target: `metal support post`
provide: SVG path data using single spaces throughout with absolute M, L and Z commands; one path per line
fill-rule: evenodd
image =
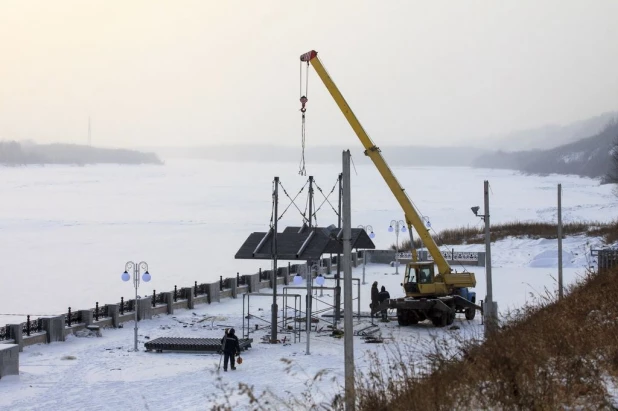
M 278 209 L 278 195 L 279 177 L 274 177 L 274 184 L 273 199 L 274 215 L 272 249 L 273 268 L 272 273 L 273 300 L 271 308 L 271 343 L 276 343 L 277 339 L 278 312 L 277 299 L 277 256 L 278 252 L 277 245 L 277 231 Z
M 340 282 L 341 272 L 341 254 L 337 253 L 337 269 L 336 278 L 335 301 L 334 326 L 335 330 L 340 319 L 341 299 L 341 286 Z M 341 229 L 342 217 L 341 219 L 342 196 L 342 173 L 340 173 L 338 177 L 338 228 Z
M 484 182 L 484 212 L 485 234 L 486 264 L 486 283 L 487 288 L 485 300 L 485 317 L 486 330 L 489 334 L 494 331 L 497 324 L 497 307 L 493 299 L 492 274 L 491 246 L 490 225 L 489 198 L 489 183 L 486 179 Z
M 312 300 L 312 292 L 311 288 L 312 278 L 312 266 L 310 266 L 306 276 L 306 289 L 307 293 L 306 300 L 306 340 L 307 338 L 306 345 L 306 355 L 310 355 L 310 338 L 311 322 Z
M 353 340 L 352 276 L 351 263 L 351 199 L 350 176 L 350 151 L 347 150 L 343 152 L 343 222 L 344 288 L 344 341 L 345 381 L 345 399 L 346 411 L 355 411 L 354 363 Z
M 558 221 L 557 225 L 558 237 L 558 280 L 559 298 L 562 299 L 563 297 L 563 273 L 562 250 L 562 229 L 561 196 L 562 192 L 561 185 L 562 184 L 558 184 L 558 196 L 557 200 L 558 204 L 557 217 Z

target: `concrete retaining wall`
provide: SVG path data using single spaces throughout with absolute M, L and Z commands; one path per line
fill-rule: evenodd
M 0 347 L 0 379 L 5 376 L 12 375 L 19 375 L 19 353 L 21 350 L 19 344 L 2 344 Z

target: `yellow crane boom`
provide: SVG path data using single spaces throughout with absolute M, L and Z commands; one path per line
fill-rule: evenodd
M 398 181 L 383 157 L 380 150 L 372 141 L 364 129 L 319 59 L 316 51 L 313 50 L 300 56 L 300 60 L 311 64 L 340 109 L 365 148 L 365 155 L 369 156 L 385 181 L 402 208 L 404 212 L 407 223 L 412 225 L 416 230 L 429 252 L 432 256 L 440 274 L 447 274 L 452 272 L 451 268 L 426 228 L 421 218 L 405 192 L 405 190 Z

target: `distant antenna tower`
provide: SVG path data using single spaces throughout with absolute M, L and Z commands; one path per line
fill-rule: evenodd
M 89 116 L 88 121 L 88 145 L 91 146 L 91 120 Z

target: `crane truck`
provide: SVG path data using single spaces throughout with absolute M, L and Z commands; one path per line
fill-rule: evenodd
M 319 59 L 317 51 L 313 50 L 300 55 L 300 60 L 312 66 L 340 109 L 365 149 L 364 153 L 371 159 L 403 210 L 411 238 L 412 261 L 407 263 L 402 285 L 405 296 L 384 301 L 380 306 L 371 308 L 373 314 L 387 308 L 396 309 L 398 323 L 403 326 L 416 324 L 420 321 L 429 320 L 437 327 L 443 327 L 452 324 L 457 313 L 464 313 L 467 320 L 474 319 L 476 310 L 483 310 L 476 303 L 476 293 L 468 289 L 476 286 L 475 274 L 468 272 L 457 273 L 453 271 L 439 249 L 407 194 L 389 167 L 377 146 L 373 143 Z M 419 261 L 417 253 L 414 248 L 411 227 L 414 227 L 423 243 L 432 257 L 434 261 Z M 302 95 L 301 100 L 303 113 L 308 99 Z

